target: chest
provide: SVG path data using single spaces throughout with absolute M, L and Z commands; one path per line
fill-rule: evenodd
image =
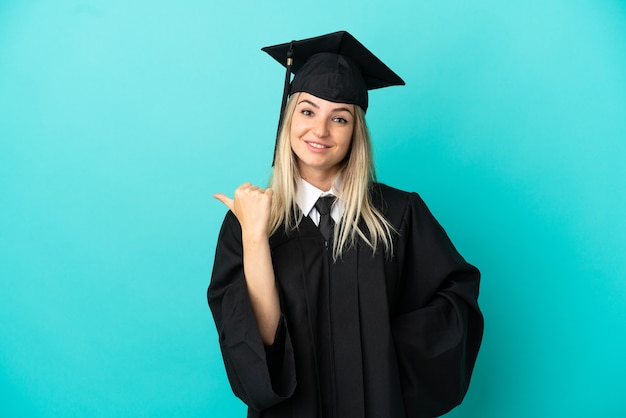
M 303 221 L 298 230 L 274 240 L 271 247 L 273 265 L 283 309 L 291 318 L 319 318 L 322 310 L 330 313 L 350 309 L 359 312 L 371 306 L 377 306 L 388 313 L 398 286 L 398 275 L 395 260 L 380 253 L 373 254 L 371 248 L 361 243 L 345 250 L 341 258 L 333 261 L 331 249 L 326 246 L 323 238 L 313 223 Z

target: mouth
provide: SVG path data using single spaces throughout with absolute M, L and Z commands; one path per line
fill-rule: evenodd
M 305 141 L 307 145 L 317 149 L 327 149 L 332 147 L 330 146 L 319 143 L 307 141 Z

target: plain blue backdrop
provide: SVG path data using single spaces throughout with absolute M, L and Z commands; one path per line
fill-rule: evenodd
M 421 194 L 464 256 L 484 272 L 480 300 L 486 319 L 485 338 L 466 401 L 450 417 L 625 417 L 626 335 L 626 3 L 616 0 L 473 1 L 431 0 L 275 2 L 148 1 L 21 0 L 0 2 L 0 417 L 242 417 L 246 408 L 230 392 L 206 298 L 216 238 L 226 208 L 211 197 L 214 192 L 231 193 L 241 182 L 267 183 L 283 78 L 283 69 L 259 49 L 264 46 L 339 30 L 349 30 L 404 78 L 408 85 L 371 92 L 368 120 L 374 141 L 379 181 Z

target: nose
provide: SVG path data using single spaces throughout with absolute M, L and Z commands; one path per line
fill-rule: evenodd
M 315 124 L 313 128 L 313 132 L 317 137 L 321 138 L 325 137 L 329 135 L 328 125 L 326 120 L 322 118 L 319 119 L 319 120 L 315 122 Z

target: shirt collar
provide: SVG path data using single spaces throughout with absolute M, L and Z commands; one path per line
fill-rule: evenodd
M 301 178 L 296 191 L 296 202 L 303 213 L 304 216 L 308 217 L 319 197 L 324 196 L 337 196 L 338 192 L 341 188 L 341 176 L 338 176 L 335 180 L 330 190 L 326 191 L 321 190 Z M 335 222 L 338 222 L 344 211 L 343 201 L 338 200 L 331 211 L 331 216 Z

